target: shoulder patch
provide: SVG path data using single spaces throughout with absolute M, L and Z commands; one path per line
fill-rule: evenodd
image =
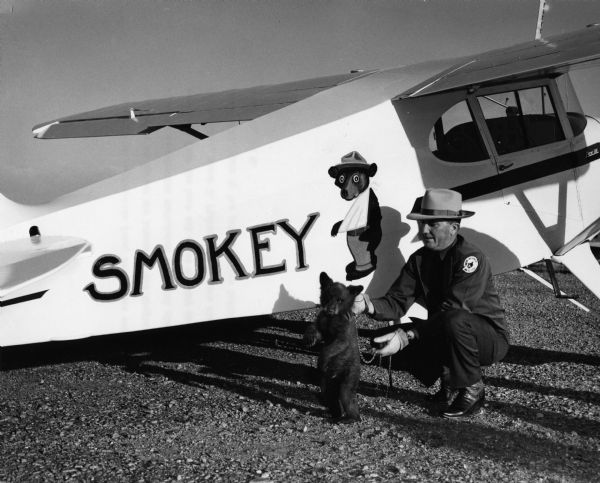
M 464 261 L 462 270 L 467 273 L 473 273 L 477 268 L 479 264 L 477 257 L 473 256 L 468 256 Z

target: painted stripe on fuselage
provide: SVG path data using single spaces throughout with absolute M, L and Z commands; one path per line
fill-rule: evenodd
M 464 201 L 496 192 L 501 190 L 565 171 L 586 165 L 600 158 L 600 142 L 578 151 L 569 153 L 548 159 L 503 173 L 452 188 L 452 189 L 461 193 Z
M 2 301 L 0 301 L 0 307 L 3 307 L 16 304 L 33 300 L 41 298 L 48 290 L 43 291 L 34 293 Z

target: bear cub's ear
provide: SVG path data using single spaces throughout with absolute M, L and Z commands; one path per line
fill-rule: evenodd
M 321 287 L 325 288 L 329 286 L 333 283 L 333 280 L 325 273 L 327 272 L 321 272 L 319 279 L 320 281 Z
M 368 173 L 369 177 L 373 177 L 376 173 L 378 168 L 377 167 L 376 163 L 373 163 L 369 165 L 369 168 Z
M 361 293 L 362 292 L 364 287 L 361 285 L 351 285 L 347 287 L 349 291 L 352 296 L 355 296 Z

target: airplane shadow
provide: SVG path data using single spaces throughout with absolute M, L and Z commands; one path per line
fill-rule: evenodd
M 124 357 L 139 353 L 157 354 L 177 352 L 179 348 L 188 347 L 188 351 L 197 346 L 198 341 L 207 342 L 218 340 L 226 340 L 234 333 L 249 333 L 258 328 L 272 323 L 271 318 L 267 316 L 257 316 L 188 325 L 127 333 L 99 336 L 70 341 L 60 341 L 5 347 L 0 347 L 0 371 L 52 365 L 84 361 L 96 361 L 110 363 L 117 363 Z
M 532 348 L 525 346 L 511 345 L 508 352 L 503 361 L 503 362 L 522 365 L 536 365 L 555 362 L 565 362 L 589 365 L 596 366 L 600 366 L 600 356 L 557 351 L 537 348 Z
M 494 428 L 479 422 L 478 415 L 467 424 L 463 422 L 449 421 L 442 419 L 429 420 L 413 418 L 402 414 L 369 408 L 365 413 L 374 418 L 380 420 L 392 428 L 402 428 L 402 432 L 411 440 L 434 448 L 445 447 L 464 454 L 470 454 L 483 460 L 492 460 L 508 463 L 517 467 L 535 467 L 539 465 L 549 471 L 564 475 L 565 467 L 561 457 L 548 458 L 548 455 L 566 455 L 573 449 L 568 443 L 557 443 L 549 441 L 542 436 L 524 434 L 518 430 Z M 593 449 L 584 449 L 577 452 L 577 457 L 586 466 L 589 478 L 595 479 L 594 470 L 597 455 Z
M 499 377 L 487 376 L 485 379 L 486 383 L 496 387 L 522 391 L 544 396 L 554 396 L 562 398 L 568 398 L 574 400 L 587 402 L 593 404 L 600 405 L 600 394 L 589 391 L 580 391 L 576 390 L 550 387 L 528 382 L 524 382 L 512 379 L 508 380 Z
M 302 346 L 301 336 L 308 323 L 304 321 L 276 320 L 270 317 L 258 317 L 239 321 L 221 322 L 211 327 L 207 324 L 141 333 L 95 338 L 81 341 L 41 344 L 4 349 L 4 370 L 69 362 L 95 360 L 120 367 L 126 371 L 150 377 L 164 377 L 176 383 L 201 388 L 213 387 L 228 391 L 234 395 L 326 418 L 326 412 L 319 403 L 315 369 L 316 352 Z M 506 428 L 490 427 L 479 415 L 465 425 L 435 417 L 437 407 L 425 397 L 425 392 L 405 387 L 390 388 L 363 380 L 359 387 L 359 395 L 387 399 L 422 408 L 415 416 L 384 408 L 376 408 L 373 402 L 361 405 L 362 414 L 402 433 L 403 437 L 434 447 L 444 446 L 483 458 L 528 465 L 536 461 L 561 474 L 563 462 L 561 458 L 547 459 L 548 454 L 565 454 L 573 450 L 567 442 L 554 442 L 535 434 L 525 434 L 507 423 Z M 556 413 L 490 398 L 486 411 L 505 415 L 511 420 L 527 421 L 553 430 L 568 433 L 575 431 L 583 437 L 595 437 L 600 431 L 600 422 L 588 418 Z M 598 404 L 600 398 L 598 394 L 542 386 L 532 383 L 485 376 L 486 383 L 490 388 L 501 387 L 575 399 Z M 507 362 L 532 364 L 565 360 L 597 364 L 599 358 L 516 346 L 507 357 Z M 592 462 L 597 458 L 597 452 L 593 449 L 578 449 L 578 458 Z M 272 349 L 268 351 L 248 351 L 249 346 Z M 506 448 L 517 446 L 521 451 L 506 452 Z M 361 329 L 360 336 L 368 336 L 369 330 Z
M 240 350 L 200 344 L 189 353 L 162 352 L 147 358 L 129 360 L 126 370 L 151 377 L 158 376 L 165 377 L 175 382 L 196 387 L 218 387 L 249 399 L 327 418 L 327 414 L 318 401 L 318 388 L 312 362 L 296 355 L 311 352 L 303 347 L 298 336 L 303 324 L 296 323 L 291 334 L 246 334 L 236 340 L 240 343 Z M 552 442 L 541 436 L 524 434 L 516 429 L 493 428 L 476 418 L 466 425 L 436 417 L 437 406 L 425 398 L 424 392 L 404 387 L 385 388 L 380 385 L 362 381 L 359 387 L 359 395 L 387 399 L 422 408 L 422 415 L 408 415 L 362 403 L 361 414 L 372 418 L 389 428 L 400 428 L 404 437 L 435 447 L 445 446 L 481 457 L 528 465 L 537 460 L 559 472 L 563 463 L 556 460 L 548 461 L 547 454 L 564 454 L 571 450 L 569 444 Z M 558 416 L 551 411 L 543 411 L 521 405 L 491 400 L 486 411 L 500 413 L 515 420 L 528 421 L 552 430 L 568 433 L 575 431 L 583 437 L 595 437 L 600 429 L 600 423 L 590 419 L 566 415 Z M 244 353 L 248 344 L 278 349 L 285 360 Z M 179 369 L 157 366 L 155 362 L 192 361 L 196 366 Z M 597 456 L 594 450 L 581 450 L 580 458 L 592 462 Z M 515 457 L 513 452 L 508 457 L 505 448 L 515 445 L 524 450 Z M 494 378 L 485 378 L 490 387 L 507 383 Z M 572 392 L 569 397 L 579 398 L 588 396 Z M 536 390 L 522 383 L 517 389 Z M 306 384 L 314 386 L 307 390 Z M 486 438 L 482 443 L 482 433 Z

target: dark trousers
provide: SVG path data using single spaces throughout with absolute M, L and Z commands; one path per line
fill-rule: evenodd
M 481 366 L 490 365 L 503 359 L 508 350 L 508 343 L 505 335 L 497 331 L 489 320 L 483 317 L 458 308 L 438 313 L 428 320 L 416 322 L 413 326 L 419 333 L 419 339 L 400 352 L 394 365 L 409 372 L 427 386 L 432 385 L 441 375 L 445 368 L 449 377 L 447 381 L 452 388 L 460 388 L 470 386 L 481 379 Z

